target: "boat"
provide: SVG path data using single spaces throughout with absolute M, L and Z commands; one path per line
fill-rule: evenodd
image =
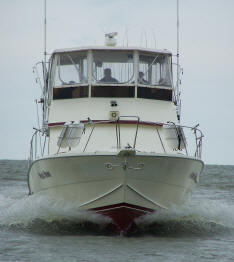
M 49 66 L 43 65 L 44 79 L 43 93 L 40 102 L 43 108 L 42 117 L 42 124 L 41 128 L 36 128 L 30 143 L 30 151 L 28 175 L 29 195 L 40 194 L 71 203 L 81 210 L 93 212 L 110 218 L 112 229 L 118 233 L 125 234 L 136 226 L 136 219 L 148 214 L 180 205 L 187 199 L 197 184 L 204 165 L 201 159 L 203 135 L 197 125 L 190 127 L 181 124 L 180 93 L 178 86 L 173 83 L 173 56 L 170 51 L 139 47 L 121 47 L 116 45 L 115 33 L 106 35 L 106 46 L 92 46 L 54 50 L 48 62 Z

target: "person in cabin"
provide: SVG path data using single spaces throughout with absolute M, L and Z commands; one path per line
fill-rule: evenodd
M 118 80 L 112 77 L 111 74 L 111 70 L 110 68 L 106 68 L 105 70 L 104 68 L 104 77 L 102 79 L 101 78 L 99 82 L 103 82 L 114 83 L 118 83 Z
M 139 73 L 139 77 L 138 80 L 140 84 L 149 84 L 149 82 L 148 81 L 144 79 L 144 74 L 141 70 Z

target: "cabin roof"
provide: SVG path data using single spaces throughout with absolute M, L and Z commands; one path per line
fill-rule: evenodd
M 123 47 L 115 46 L 117 47 L 103 46 L 87 46 L 85 47 L 78 47 L 74 48 L 58 49 L 53 51 L 52 55 L 58 53 L 71 52 L 76 51 L 80 51 L 97 50 L 107 50 L 130 51 L 134 51 L 134 50 L 151 53 L 159 53 L 171 55 L 173 54 L 168 50 L 166 49 L 155 49 L 136 47 Z

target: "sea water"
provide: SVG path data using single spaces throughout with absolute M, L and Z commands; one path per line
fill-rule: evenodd
M 11 261 L 36 261 L 52 261 L 65 262 L 82 261 L 91 262 L 132 261 L 136 262 L 153 261 L 234 261 L 234 166 L 207 165 L 202 173 L 199 185 L 190 198 L 185 204 L 179 207 L 175 206 L 168 210 L 163 210 L 145 217 L 138 219 L 139 232 L 129 237 L 118 236 L 109 234 L 105 229 L 108 220 L 99 215 L 88 212 L 82 212 L 75 206 L 65 204 L 61 201 L 54 199 L 49 199 L 44 196 L 28 196 L 27 179 L 27 161 L 20 161 L 0 160 L 0 262 Z

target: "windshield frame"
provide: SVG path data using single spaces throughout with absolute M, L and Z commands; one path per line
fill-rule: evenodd
M 151 88 L 169 89 L 172 90 L 174 89 L 173 85 L 172 72 L 172 53 L 156 52 L 147 52 L 147 50 L 130 49 L 107 49 L 88 49 L 86 50 L 77 50 L 66 52 L 58 52 L 53 54 L 51 58 L 51 63 L 49 77 L 49 84 L 51 91 L 51 99 L 53 99 L 53 89 L 83 86 L 87 86 L 88 90 L 83 97 L 92 97 L 92 86 L 135 86 L 135 93 L 134 97 L 137 98 L 137 89 L 139 86 Z M 124 54 L 125 52 L 126 56 L 132 55 L 130 62 L 126 65 L 131 67 L 131 71 L 130 78 L 125 81 L 120 82 L 101 82 L 98 78 L 94 76 L 94 70 L 93 70 L 95 59 L 95 53 L 100 55 L 102 53 L 108 51 L 106 54 L 110 53 L 115 53 L 115 55 L 119 53 Z M 164 59 L 168 62 L 164 64 L 167 69 L 168 82 L 166 85 L 162 83 L 156 82 L 143 82 L 139 75 L 141 68 L 141 56 L 147 56 L 152 58 L 150 63 L 148 64 L 148 68 L 144 71 L 144 75 L 147 75 L 152 68 L 160 56 L 162 60 Z M 73 67 L 77 75 L 79 75 L 80 70 L 77 64 L 73 58 L 73 54 L 76 54 L 82 58 L 86 59 L 85 70 L 85 81 L 76 82 L 70 83 L 63 81 L 61 74 L 61 56 L 66 56 L 67 60 L 70 61 L 69 65 Z M 60 79 L 60 85 L 56 85 L 55 81 L 56 69 L 59 73 L 59 76 L 56 77 Z

